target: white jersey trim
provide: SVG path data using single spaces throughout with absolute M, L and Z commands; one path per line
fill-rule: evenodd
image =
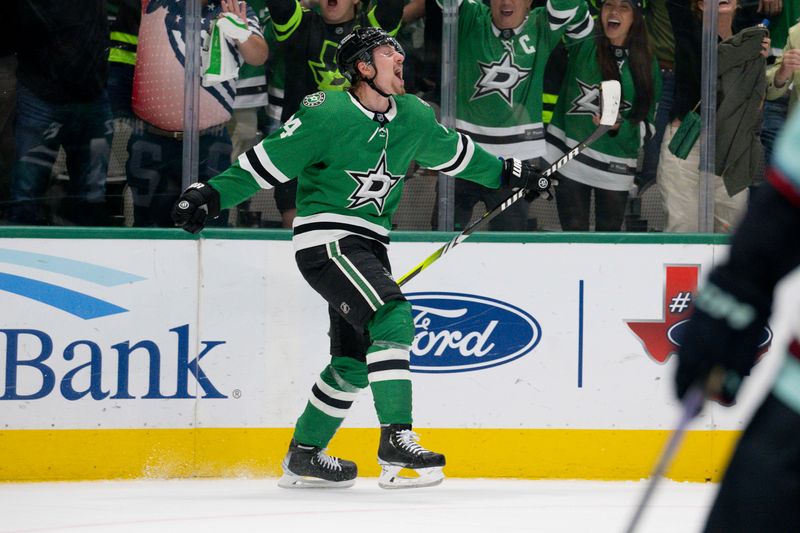
M 545 139 L 539 139 L 535 140 L 512 143 L 500 143 L 496 144 L 486 143 L 478 143 L 486 152 L 503 159 L 512 157 L 523 160 L 534 159 L 540 157 L 545 157 L 547 152 L 547 147 Z
M 265 180 L 254 170 L 246 156 L 246 152 L 240 155 L 237 159 L 237 161 L 242 169 L 248 172 L 261 189 L 270 189 L 274 187 L 270 184 Z
M 333 407 L 325 403 L 320 400 L 312 393 L 309 397 L 309 403 L 327 415 L 336 418 L 344 418 L 347 416 L 349 409 L 342 409 Z
M 549 23 L 550 29 L 554 31 L 559 29 L 572 20 L 578 10 L 577 6 L 568 10 L 556 10 L 548 0 L 547 5 L 547 11 L 551 18 L 551 22 Z M 564 20 L 560 23 L 553 23 L 552 19 Z
M 369 222 L 359 217 L 342 215 L 330 213 L 321 213 L 313 215 L 295 217 L 293 227 L 299 228 L 305 225 L 322 222 L 335 223 L 360 227 L 384 237 L 388 240 L 389 230 L 380 225 Z M 357 235 L 368 238 L 368 236 L 350 231 L 345 228 L 317 230 L 293 235 L 293 244 L 296 251 L 334 242 L 350 235 Z
M 402 370 L 397 369 L 393 370 L 385 370 L 368 373 L 368 381 L 371 383 L 394 380 L 411 380 L 411 374 L 410 370 Z
M 372 111 L 366 108 L 348 91 L 347 93 L 352 103 L 366 116 L 371 120 L 373 120 L 374 116 L 380 112 Z M 388 110 L 383 114 L 388 122 L 390 122 L 397 116 L 397 104 L 391 96 L 388 98 L 390 106 Z
M 589 166 L 579 160 L 574 159 L 558 170 L 560 174 L 574 181 L 598 188 L 617 191 L 628 191 L 633 186 L 634 174 L 622 174 L 610 172 Z M 615 157 L 607 155 L 587 147 L 581 153 L 590 158 L 603 163 L 616 163 L 623 164 L 629 167 L 635 168 L 637 164 L 637 159 Z M 564 132 L 551 124 L 547 132 L 564 142 L 570 149 L 576 147 L 578 142 L 567 138 Z M 547 143 L 547 159 L 551 164 L 565 154 L 554 145 Z
M 456 152 L 452 158 L 446 162 L 440 165 L 429 167 L 432 170 L 441 170 L 450 175 L 455 175 L 464 170 L 471 160 L 474 154 L 474 145 L 472 140 L 468 137 L 459 132 L 457 134 L 459 139 Z M 452 166 L 460 160 L 460 163 L 455 167 Z
M 587 11 L 583 20 L 575 24 L 568 26 L 566 33 L 569 37 L 575 40 L 581 39 L 589 35 L 593 32 L 594 28 L 594 20 Z M 577 33 L 574 31 L 578 29 L 585 24 L 585 28 L 581 31 Z
M 495 137 L 513 135 L 520 135 L 532 130 L 542 130 L 544 126 L 542 122 L 523 124 L 510 126 L 498 127 L 484 126 L 475 124 L 461 120 L 456 120 L 456 128 L 469 134 L 478 134 Z
M 265 150 L 263 144 L 259 143 L 253 147 L 254 152 L 258 159 L 270 175 L 282 183 L 288 182 L 291 179 L 288 177 L 274 165 Z
M 321 378 L 316 381 L 317 387 L 326 395 L 334 399 L 344 401 L 348 401 L 350 402 L 355 401 L 359 394 L 358 392 L 346 392 L 335 389 L 326 383 L 321 379 Z
M 366 354 L 366 362 L 368 365 L 374 363 L 392 360 L 410 361 L 410 352 L 407 350 L 396 348 L 392 348 L 390 349 L 382 350 L 375 352 Z

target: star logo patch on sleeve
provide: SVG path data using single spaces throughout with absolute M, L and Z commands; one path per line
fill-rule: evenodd
M 315 107 L 320 105 L 324 102 L 326 97 L 324 92 L 319 92 L 311 94 L 304 97 L 302 104 L 307 107 Z

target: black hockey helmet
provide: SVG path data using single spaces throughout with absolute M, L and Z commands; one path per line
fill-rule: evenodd
M 336 60 L 339 71 L 352 84 L 360 78 L 357 68 L 357 63 L 361 61 L 372 66 L 372 51 L 376 48 L 383 45 L 390 45 L 401 54 L 405 55 L 403 48 L 395 39 L 384 30 L 373 27 L 360 27 L 355 29 L 341 41 L 338 48 Z

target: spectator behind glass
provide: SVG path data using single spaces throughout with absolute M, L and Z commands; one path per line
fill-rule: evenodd
M 108 57 L 109 62 L 108 95 L 112 113 L 115 119 L 133 119 L 131 104 L 133 81 L 141 13 L 141 0 L 108 0 L 108 17 L 110 29 L 110 47 Z
M 545 7 L 531 10 L 531 0 L 491 0 L 490 6 L 474 1 L 460 1 L 458 22 L 457 129 L 467 134 L 488 152 L 501 158 L 513 157 L 525 160 L 536 160 L 545 156 L 544 126 L 542 120 L 543 79 L 549 56 L 564 34 L 569 43 L 592 34 L 593 23 L 584 0 L 550 0 Z M 455 183 L 455 229 L 463 229 L 468 223 L 475 204 L 481 200 L 489 210 L 502 202 L 509 194 L 457 179 Z M 528 201 L 520 200 L 489 223 L 492 230 L 522 231 L 527 229 Z
M 763 155 L 758 136 L 762 106 L 766 90 L 765 60 L 770 44 L 766 29 L 758 27 L 746 28 L 734 36 L 732 26 L 737 0 L 721 0 L 718 10 L 718 51 L 716 145 L 715 174 L 712 185 L 714 200 L 714 232 L 729 232 L 743 213 L 748 197 L 747 189 L 763 164 Z M 700 141 L 696 142 L 685 160 L 678 158 L 669 151 L 668 146 L 686 114 L 698 105 L 700 98 L 702 15 L 704 4 L 701 0 L 680 0 L 668 3 L 676 44 L 675 81 L 676 85 L 675 102 L 662 144 L 657 179 L 662 195 L 667 220 L 665 232 L 698 232 L 699 166 Z
M 284 61 L 284 95 L 281 122 L 287 121 L 300 107 L 300 103 L 306 95 L 317 91 L 346 90 L 350 85 L 337 68 L 335 59 L 338 46 L 342 39 L 358 26 L 371 26 L 381 28 L 395 36 L 399 28 L 403 12 L 403 0 L 377 0 L 365 14 L 357 16 L 360 0 L 327 0 L 319 3 L 319 13 L 314 10 L 303 8 L 298 0 L 266 0 L 278 44 Z M 297 190 L 297 180 L 293 180 L 275 187 L 274 195 L 276 204 L 281 215 L 284 227 L 290 228 L 296 213 L 295 198 Z
M 53 220 L 76 225 L 103 225 L 105 221 L 105 186 L 111 138 L 111 114 L 106 89 L 108 66 L 108 26 L 104 0 L 24 0 L 16 3 L 17 14 L 7 31 L 15 32 L 15 43 L 18 61 L 15 141 L 17 158 L 12 171 L 10 221 L 15 224 L 50 224 Z M 68 195 L 52 219 L 42 200 L 50 181 L 59 146 L 64 147 L 69 181 L 66 189 Z
M 767 58 L 767 64 L 772 65 L 781 54 L 786 46 L 790 27 L 798 22 L 800 15 L 800 1 L 790 0 L 784 3 L 783 0 L 741 0 L 741 7 L 737 12 L 734 21 L 734 31 L 738 32 L 743 28 L 759 24 L 766 18 L 768 19 L 771 42 L 770 54 Z M 768 96 L 763 108 L 763 116 L 760 137 L 764 152 L 765 164 L 769 165 L 772 158 L 772 149 L 776 136 L 783 127 L 786 120 L 789 108 L 789 92 L 784 92 L 782 96 L 770 95 L 768 89 Z
M 135 226 L 173 227 L 169 211 L 181 191 L 183 127 L 185 44 L 184 0 L 145 0 L 143 4 L 133 90 L 133 110 L 138 118 L 128 144 L 129 158 L 126 165 L 127 181 L 133 193 Z M 231 117 L 235 86 L 235 72 L 232 79 L 208 85 L 202 84 L 200 90 L 200 121 L 198 181 L 204 182 L 230 165 L 231 142 L 224 126 Z M 207 40 L 211 21 L 228 13 L 247 21 L 247 36 L 240 39 L 226 38 L 221 48 L 229 52 L 238 67 L 244 62 L 255 65 L 263 64 L 267 56 L 267 49 L 255 13 L 242 2 L 223 0 L 219 3 L 202 0 L 202 39 Z
M 265 19 L 264 36 L 270 51 L 269 58 L 266 64 L 267 74 L 268 105 L 266 111 L 266 123 L 265 131 L 268 136 L 282 126 L 281 119 L 283 111 L 283 104 L 285 93 L 285 61 L 283 48 L 278 46 L 274 27 L 271 21 L 271 16 L 267 9 Z
M 231 163 L 235 160 L 238 156 L 261 140 L 258 125 L 258 111 L 268 105 L 266 70 L 266 65 L 252 65 L 245 63 L 239 70 L 239 74 L 236 84 L 236 94 L 233 104 L 233 115 L 227 126 L 232 142 L 233 148 Z M 265 24 L 269 22 L 264 0 L 247 0 L 247 4 L 256 12 L 262 32 L 267 33 Z
M 643 161 L 635 179 L 637 187 L 636 193 L 640 195 L 650 186 L 655 184 L 661 145 L 663 135 L 669 120 L 674 98 L 674 67 L 675 45 L 673 33 L 667 9 L 668 0 L 649 0 L 644 4 L 645 12 L 645 23 L 649 42 L 654 55 L 659 64 L 662 87 L 661 95 L 658 101 L 655 119 L 655 132 L 643 145 Z
M 767 98 L 771 100 L 782 96 L 791 90 L 790 101 L 790 110 L 794 109 L 798 99 L 798 90 L 800 90 L 800 49 L 800 23 L 790 27 L 788 38 L 782 54 L 768 70 L 767 75 L 769 85 L 768 89 Z
M 619 121 L 608 134 L 601 137 L 573 161 L 561 169 L 556 195 L 560 223 L 564 231 L 588 231 L 590 226 L 590 209 L 592 193 L 595 199 L 595 230 L 600 231 L 621 231 L 629 191 L 633 185 L 638 153 L 643 141 L 653 135 L 655 110 L 660 91 L 660 78 L 658 64 L 649 50 L 641 5 L 635 0 L 606 0 L 601 6 L 600 23 L 594 37 L 568 46 L 569 60 L 566 76 L 547 135 L 547 160 L 553 163 L 592 134 L 599 123 L 600 81 L 618 79 L 622 85 L 622 98 Z
M 800 24 L 791 26 L 782 55 L 778 57 L 773 65 L 768 68 L 767 73 L 768 88 L 767 93 L 768 102 L 783 100 L 788 94 L 788 111 L 795 109 L 798 99 L 798 90 L 800 90 Z

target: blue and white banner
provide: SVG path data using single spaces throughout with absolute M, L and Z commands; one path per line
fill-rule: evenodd
M 250 427 L 290 427 L 305 406 L 309 391 L 329 359 L 327 306 L 297 272 L 291 242 L 267 240 L 178 240 L 4 239 L 0 241 L 0 419 L 7 429 Z M 465 242 L 403 288 L 412 306 L 416 332 L 410 361 L 414 377 L 415 425 L 422 427 L 488 428 L 663 429 L 674 423 L 677 406 L 672 397 L 671 381 L 675 363 L 665 331 L 683 315 L 666 320 L 664 313 L 689 311 L 694 285 L 673 295 L 665 286 L 668 267 L 686 265 L 701 280 L 722 248 L 708 245 L 649 245 L 477 243 Z M 756 368 L 738 410 L 706 409 L 697 426 L 736 430 L 763 390 L 779 358 L 770 352 Z M 398 242 L 390 250 L 395 275 L 401 275 L 431 253 L 439 243 Z M 345 426 L 372 427 L 377 423 L 368 389 L 356 400 Z M 774 327 L 774 345 L 782 346 L 779 329 Z M 659 343 L 665 350 L 655 358 L 652 347 Z

